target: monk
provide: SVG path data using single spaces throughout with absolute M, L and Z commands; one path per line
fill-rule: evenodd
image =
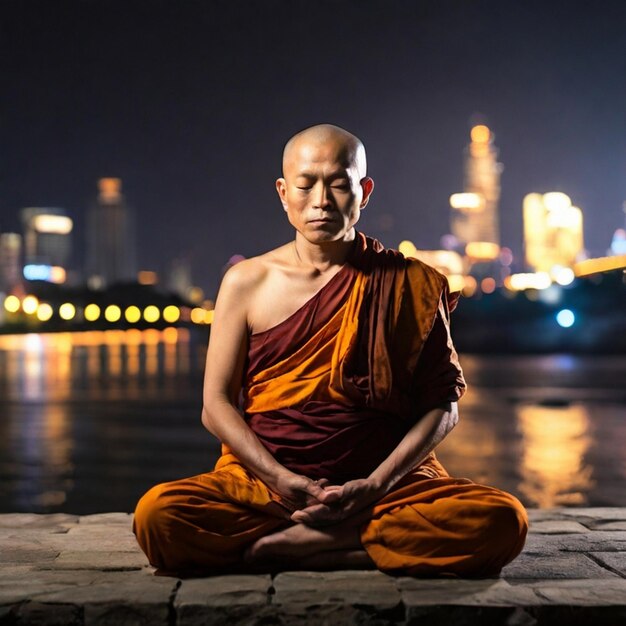
M 360 140 L 341 128 L 325 124 L 306 129 L 289 140 L 283 152 L 283 176 L 275 182 L 279 197 L 296 237 L 290 243 L 237 264 L 225 274 L 217 300 L 206 362 L 202 422 L 222 443 L 222 454 L 212 472 L 155 486 L 138 502 L 133 523 L 137 540 L 160 575 L 179 575 L 311 569 L 377 568 L 390 574 L 469 577 L 494 576 L 523 549 L 528 523 L 526 511 L 515 497 L 498 489 L 449 476 L 432 452 L 459 420 L 457 404 L 466 387 L 450 334 L 450 313 L 458 298 L 449 292 L 446 277 L 424 263 L 389 249 L 354 229 L 375 185 L 367 175 L 365 150 Z

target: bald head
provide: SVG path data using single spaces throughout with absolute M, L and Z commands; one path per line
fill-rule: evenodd
M 344 129 L 330 124 L 320 124 L 305 129 L 296 134 L 286 143 L 283 153 L 282 167 L 284 176 L 289 164 L 302 149 L 306 149 L 311 146 L 326 144 L 335 146 L 338 154 L 346 167 L 355 166 L 360 178 L 364 178 L 367 172 L 366 153 L 362 142 L 355 136 Z

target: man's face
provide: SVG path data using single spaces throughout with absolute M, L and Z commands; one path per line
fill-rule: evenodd
M 284 165 L 284 177 L 277 180 L 276 186 L 282 203 L 290 222 L 299 233 L 312 243 L 346 240 L 352 238 L 352 229 L 360 217 L 360 211 L 366 205 L 373 186 L 373 181 L 365 176 L 361 181 L 354 157 L 339 138 L 323 141 L 301 140 L 292 147 Z

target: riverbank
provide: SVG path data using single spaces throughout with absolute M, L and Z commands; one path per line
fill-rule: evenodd
M 518 624 L 617 624 L 626 621 L 626 507 L 530 509 L 531 530 L 523 553 L 502 572 L 501 578 L 480 580 L 420 579 L 387 576 L 379 572 L 286 572 L 273 576 L 224 576 L 184 580 L 156 576 L 134 541 L 129 513 L 111 513 L 81 516 L 62 514 L 0 514 L 0 624 L 66 625 L 107 624 L 193 625 L 198 624 L 377 624 Z

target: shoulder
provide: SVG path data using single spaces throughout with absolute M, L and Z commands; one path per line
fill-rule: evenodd
M 227 294 L 236 293 L 240 295 L 248 295 L 254 292 L 265 283 L 272 271 L 283 262 L 287 246 L 281 246 L 281 247 L 271 250 L 263 254 L 243 260 L 230 267 L 224 275 L 220 287 L 220 295 L 224 292 Z

